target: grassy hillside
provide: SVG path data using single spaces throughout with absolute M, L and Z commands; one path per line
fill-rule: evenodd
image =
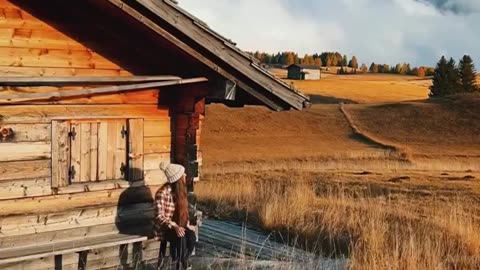
M 439 169 L 447 163 L 445 170 L 477 169 L 480 155 L 480 99 L 477 95 L 466 98 L 437 101 L 425 101 L 377 104 L 349 104 L 345 106 L 345 111 L 353 124 L 349 123 L 337 104 L 317 104 L 305 112 L 292 111 L 276 113 L 260 107 L 249 107 L 241 109 L 232 109 L 219 105 L 209 106 L 202 136 L 202 144 L 205 167 L 214 166 L 239 167 L 246 164 L 279 168 L 291 166 L 282 162 L 299 162 L 313 169 L 374 168 L 378 167 L 395 169 L 413 168 L 410 163 L 427 158 L 429 166 Z M 435 159 L 443 162 L 433 166 Z M 352 124 L 356 126 L 354 131 Z
M 303 112 L 296 111 L 280 112 L 273 112 L 261 107 L 248 107 L 241 109 L 232 109 L 219 105 L 212 105 L 207 107 L 207 115 L 202 132 L 202 145 L 204 165 L 207 167 L 212 166 L 236 166 L 235 163 L 253 163 L 261 161 L 265 162 L 296 161 L 333 160 L 355 158 L 385 158 L 385 150 L 374 145 L 355 139 L 351 129 L 340 110 L 338 105 L 331 105 L 313 106 L 310 110 Z
M 364 131 L 382 138 L 387 141 L 410 149 L 414 154 L 435 157 L 480 157 L 480 96 L 467 96 L 465 97 L 434 101 L 373 105 L 346 105 L 347 109 L 358 124 Z
M 429 81 L 413 81 L 401 76 L 380 75 L 347 77 L 332 75 L 322 82 L 302 82 L 305 91 L 311 83 L 311 93 L 316 93 L 316 103 L 307 111 L 272 112 L 262 107 L 251 107 L 232 109 L 219 105 L 208 105 L 201 141 L 204 161 L 202 180 L 195 188 L 204 214 L 215 217 L 247 221 L 276 232 L 292 243 L 327 256 L 345 256 L 349 258 L 349 269 L 477 269 L 480 264 L 480 112 L 480 95 L 475 95 L 435 100 L 426 100 Z M 350 104 L 338 104 L 343 100 Z
M 313 96 L 327 96 L 350 100 L 361 103 L 384 102 L 394 102 L 411 100 L 424 99 L 428 97 L 429 89 L 428 89 L 431 84 L 431 80 L 412 76 L 390 75 L 380 74 L 366 74 L 362 75 L 344 75 L 340 76 L 332 75 L 326 75 L 322 80 L 316 81 L 288 81 L 296 87 L 306 93 Z

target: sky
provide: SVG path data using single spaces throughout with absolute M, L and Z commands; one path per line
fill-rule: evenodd
M 294 51 L 300 55 L 318 53 L 326 51 L 338 51 L 350 57 L 355 54 L 361 63 L 371 64 L 371 62 L 393 64 L 405 61 L 417 66 L 423 65 L 433 66 L 443 54 L 457 60 L 465 54 L 471 55 L 476 63 L 480 61 L 480 0 L 178 0 L 181 6 L 204 21 L 213 29 L 237 43 L 237 46 L 246 51 L 263 51 L 267 52 Z

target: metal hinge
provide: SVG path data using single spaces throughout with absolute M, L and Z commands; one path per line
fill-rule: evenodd
M 72 139 L 70 140 L 75 140 L 75 138 L 77 134 L 75 130 L 75 127 L 72 127 L 70 133 L 69 131 L 68 136 Z
M 122 126 L 122 130 L 121 131 L 122 137 L 123 139 L 127 137 L 128 135 L 128 129 L 125 128 L 125 126 Z
M 71 166 L 68 173 L 69 175 L 69 179 L 72 180 L 75 178 L 76 172 L 75 167 L 73 166 Z
M 120 170 L 122 175 L 124 176 L 126 175 L 127 165 L 126 167 L 125 163 L 122 162 L 121 165 Z

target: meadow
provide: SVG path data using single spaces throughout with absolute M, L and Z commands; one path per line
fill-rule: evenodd
M 228 108 L 222 105 L 209 105 L 202 133 L 201 149 L 203 154 L 202 181 L 197 184 L 197 191 L 203 211 L 212 218 L 242 220 L 276 232 L 289 242 L 327 257 L 348 257 L 350 269 L 480 269 L 480 203 L 480 96 L 476 95 L 437 100 L 426 100 L 430 81 L 413 77 L 390 75 L 374 75 L 340 76 L 330 75 L 320 81 L 293 82 L 303 91 L 317 98 L 311 109 L 304 112 L 291 111 L 275 113 L 260 107 L 247 107 L 240 110 Z

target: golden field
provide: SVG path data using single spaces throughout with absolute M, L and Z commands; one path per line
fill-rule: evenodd
M 340 76 L 331 75 L 322 81 L 294 82 L 302 91 L 318 96 L 312 108 L 306 111 L 272 112 L 259 106 L 233 109 L 220 105 L 209 105 L 202 133 L 203 168 L 201 181 L 196 187 L 203 210 L 214 217 L 245 220 L 280 233 L 294 243 L 329 257 L 347 256 L 350 269 L 480 269 L 480 173 L 480 95 L 475 95 L 437 100 L 426 100 L 430 81 L 396 75 L 374 75 Z M 349 104 L 339 104 L 340 100 Z

